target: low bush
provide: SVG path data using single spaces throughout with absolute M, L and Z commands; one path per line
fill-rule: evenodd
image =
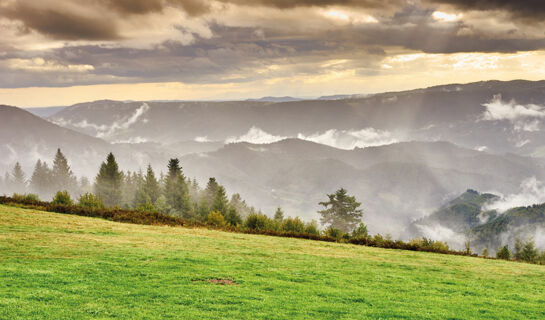
M 218 211 L 213 211 L 209 213 L 207 221 L 209 225 L 219 228 L 223 227 L 227 224 L 226 223 L 224 216 Z
M 91 193 L 86 193 L 82 195 L 81 195 L 78 201 L 78 204 L 80 207 L 87 208 L 103 209 L 104 205 L 101 199 L 97 196 Z
M 66 191 L 58 191 L 53 198 L 52 202 L 51 203 L 55 205 L 62 205 L 71 206 L 74 204 L 71 198 L 69 193 L 65 190 Z

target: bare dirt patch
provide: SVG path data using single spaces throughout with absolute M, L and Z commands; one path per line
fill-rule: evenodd
M 199 282 L 206 282 L 219 285 L 239 285 L 235 281 L 230 279 L 213 278 L 211 279 L 197 279 L 192 281 Z

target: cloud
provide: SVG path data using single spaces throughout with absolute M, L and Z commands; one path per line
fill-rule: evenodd
M 226 139 L 225 143 L 233 143 L 246 142 L 254 144 L 267 144 L 277 142 L 285 139 L 288 137 L 280 136 L 276 136 L 268 133 L 254 126 L 255 127 L 251 127 L 247 133 L 241 136 L 237 137 L 231 137 Z
M 482 120 L 487 121 L 493 121 L 506 120 L 512 123 L 515 131 L 525 131 L 532 132 L 540 130 L 541 119 L 545 118 L 545 107 L 533 104 L 523 105 L 517 104 L 515 100 L 512 100 L 508 102 L 503 102 L 501 95 L 495 95 L 490 102 L 483 104 L 486 108 L 486 109 L 482 116 Z
M 471 0 L 429 0 L 428 2 L 435 4 L 445 4 L 461 10 L 495 11 L 503 11 L 509 13 L 515 17 L 523 19 L 540 20 L 545 18 L 545 2 L 538 0 L 512 1 L 498 0 L 481 0 L 477 1 Z
M 53 121 L 56 124 L 65 127 L 70 126 L 82 129 L 92 129 L 94 132 L 96 137 L 101 138 L 108 138 L 120 131 L 127 129 L 138 121 L 150 108 L 147 103 L 144 103 L 138 108 L 128 117 L 115 121 L 110 125 L 105 124 L 99 125 L 89 122 L 85 119 L 79 122 L 75 122 L 67 121 L 62 118 L 58 118 Z M 137 143 L 146 142 L 147 140 L 141 137 L 137 137 L 131 142 Z M 119 143 L 131 143 L 130 139 L 128 140 L 116 141 Z
M 84 64 L 61 64 L 56 61 L 52 60 L 46 60 L 42 58 L 35 58 L 31 59 L 8 59 L 1 62 L 10 69 L 17 70 L 33 72 L 87 72 L 95 70 L 92 65 Z
M 540 204 L 545 203 L 545 184 L 534 177 L 532 177 L 523 181 L 520 186 L 520 191 L 519 193 L 503 196 L 498 200 L 483 206 L 483 210 L 496 210 L 501 213 L 513 208 L 530 206 L 536 204 Z
M 359 130 L 343 130 L 331 129 L 324 132 L 307 135 L 300 133 L 293 137 L 274 135 L 266 132 L 261 129 L 254 126 L 248 132 L 241 136 L 228 138 L 225 142 L 228 143 L 247 142 L 255 144 L 267 144 L 277 142 L 289 138 L 296 138 L 317 143 L 322 144 L 341 149 L 350 150 L 357 148 L 363 148 L 371 146 L 377 146 L 399 142 L 387 131 L 378 130 L 373 128 L 367 128 Z
M 299 134 L 297 137 L 300 139 L 328 145 L 337 148 L 349 150 L 356 148 L 363 148 L 371 146 L 376 146 L 390 144 L 398 142 L 398 140 L 394 138 L 390 132 L 379 130 L 372 128 L 367 128 L 359 130 L 343 130 L 331 129 L 321 133 L 310 135 Z

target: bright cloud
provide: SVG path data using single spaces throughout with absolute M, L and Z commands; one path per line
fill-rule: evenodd
M 534 176 L 523 181 L 520 186 L 520 191 L 517 193 L 503 196 L 498 200 L 484 206 L 483 210 L 496 210 L 499 212 L 504 212 L 512 208 L 526 206 L 532 206 L 530 205 L 545 203 L 545 183 L 536 179 Z
M 270 134 L 254 126 L 254 127 L 250 128 L 248 132 L 242 136 L 236 137 L 231 137 L 225 140 L 226 143 L 230 143 L 247 142 L 255 144 L 267 144 L 277 142 L 288 138 L 283 136 L 278 136 Z
M 311 141 L 342 149 L 350 150 L 356 148 L 363 148 L 371 146 L 375 146 L 391 144 L 399 141 L 394 138 L 390 132 L 379 130 L 372 128 L 367 128 L 359 130 L 341 130 L 331 129 L 324 132 L 311 135 L 298 134 L 299 139 Z
M 486 110 L 482 116 L 482 120 L 491 121 L 506 120 L 512 122 L 515 130 L 518 131 L 525 131 L 532 132 L 540 130 L 541 119 L 545 118 L 545 107 L 533 104 L 524 105 L 518 104 L 513 100 L 507 102 L 503 101 L 501 95 L 497 95 L 489 102 L 482 105 L 486 107 Z

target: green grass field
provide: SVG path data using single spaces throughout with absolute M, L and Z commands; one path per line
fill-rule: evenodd
M 306 319 L 545 319 L 545 266 L 436 254 L 371 248 L 351 245 L 193 229 L 122 224 L 96 219 L 0 206 L 0 319 L 9 319 Z M 208 279 L 227 279 L 233 281 L 233 285 L 212 284 Z

